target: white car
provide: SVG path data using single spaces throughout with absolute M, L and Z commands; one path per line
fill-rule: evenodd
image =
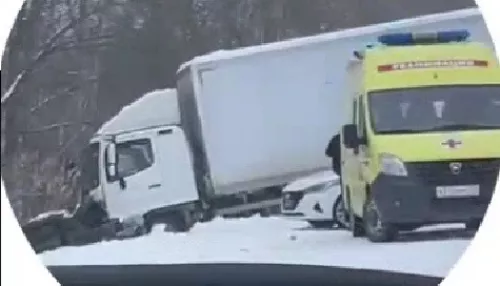
M 284 217 L 307 221 L 312 226 L 316 228 L 329 228 L 335 225 L 342 227 L 346 227 L 345 214 L 341 197 L 341 193 L 340 178 L 332 171 L 324 171 L 301 178 L 286 185 L 282 191 L 282 197 L 281 212 Z

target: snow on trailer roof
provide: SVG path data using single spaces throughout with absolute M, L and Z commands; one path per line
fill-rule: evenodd
M 155 90 L 147 93 L 128 105 L 123 107 L 113 118 L 103 124 L 96 134 L 99 135 L 112 135 L 124 132 L 142 129 L 148 127 L 167 125 L 173 125 L 180 124 L 180 118 L 178 106 L 176 89 L 169 88 Z
M 478 8 L 466 8 L 443 13 L 431 14 L 410 18 L 402 19 L 394 21 L 353 28 L 311 36 L 297 38 L 276 42 L 246 47 L 230 50 L 219 50 L 203 55 L 195 57 L 191 60 L 182 64 L 179 68 L 178 72 L 182 71 L 188 66 L 207 63 L 215 61 L 227 60 L 241 57 L 250 56 L 257 54 L 301 47 L 314 44 L 330 42 L 331 41 L 351 37 L 362 36 L 368 34 L 376 33 L 394 29 L 406 28 L 416 24 L 424 24 L 466 17 L 477 16 L 482 15 Z

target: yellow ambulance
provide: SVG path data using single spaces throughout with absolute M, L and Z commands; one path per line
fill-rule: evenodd
M 380 36 L 376 45 L 368 46 L 361 51 L 355 51 L 353 59 L 348 66 L 350 106 L 350 122 L 343 126 L 341 149 L 343 198 L 353 236 L 366 236 L 371 242 L 384 242 L 394 240 L 400 231 L 411 231 L 421 226 L 442 223 L 465 223 L 468 228 L 478 229 L 492 196 L 500 169 L 500 69 L 493 50 L 482 44 L 471 41 L 469 31 L 457 30 L 423 34 L 401 33 L 391 33 Z

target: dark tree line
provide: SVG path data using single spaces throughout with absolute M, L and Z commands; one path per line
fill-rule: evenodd
M 78 172 L 68 172 L 65 166 L 68 161 L 78 162 L 78 154 L 101 124 L 126 105 L 144 93 L 153 89 L 175 86 L 175 71 L 181 63 L 197 55 L 219 49 L 230 49 L 398 19 L 413 16 L 475 6 L 474 0 L 232 0 L 32 0 L 25 3 L 12 30 L 9 41 L 2 58 L 1 170 L 11 202 L 19 219 L 24 220 L 47 210 L 71 207 L 75 204 Z

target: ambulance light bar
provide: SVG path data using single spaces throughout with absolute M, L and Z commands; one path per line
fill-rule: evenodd
M 382 35 L 378 37 L 378 41 L 383 44 L 389 46 L 404 46 L 422 44 L 434 44 L 456 42 L 463 42 L 467 40 L 470 36 L 469 31 L 465 30 L 452 30 L 448 31 L 440 31 L 433 33 L 391 33 Z

